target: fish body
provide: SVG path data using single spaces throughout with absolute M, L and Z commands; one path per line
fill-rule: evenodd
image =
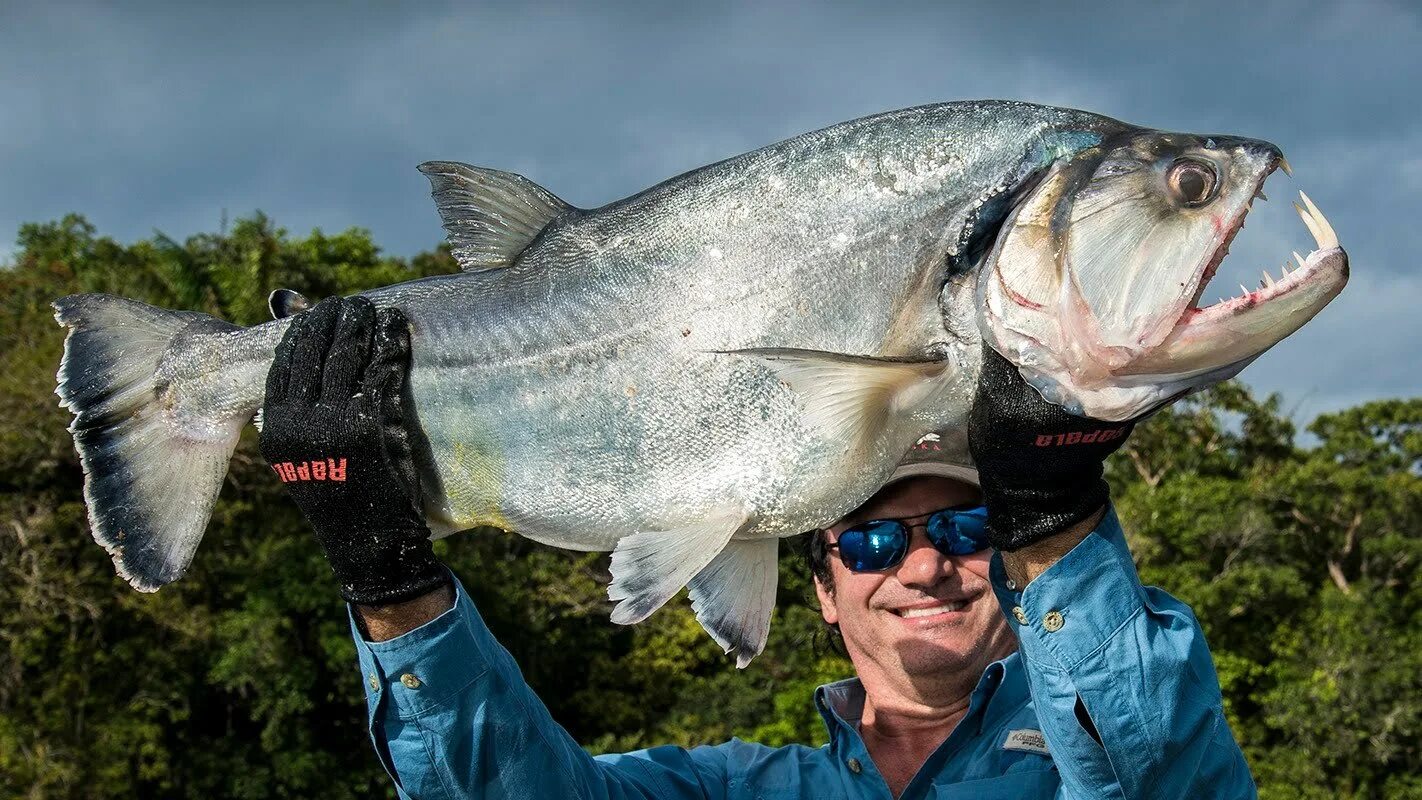
M 1117 411 L 1159 399 L 1110 385 L 1126 367 L 1083 369 L 1066 354 L 1048 364 L 1021 339 L 1040 330 L 1043 305 L 1004 289 L 1026 269 L 1066 275 L 1073 267 L 1040 261 L 1030 218 L 1005 231 L 1029 207 L 1056 208 L 1074 194 L 1051 179 L 1112 142 L 1155 134 L 1091 113 L 1011 102 L 985 101 L 917 107 L 844 123 L 690 172 L 600 209 L 576 209 L 520 176 L 447 162 L 423 164 L 462 271 L 364 292 L 376 305 L 401 308 L 412 324 L 411 404 L 425 438 L 418 452 L 431 528 L 439 535 L 489 524 L 562 548 L 612 552 L 614 621 L 642 620 L 687 584 L 701 624 L 743 665 L 763 647 L 775 594 L 776 539 L 826 525 L 872 496 L 917 440 L 939 431 L 944 460 L 969 466 L 964 429 L 985 335 L 1050 397 L 1069 407 L 1108 394 Z M 201 315 L 163 311 L 119 298 L 81 294 L 56 302 L 58 320 L 70 328 L 58 394 L 77 416 L 72 429 L 87 472 L 86 492 L 94 534 L 136 588 L 154 590 L 183 573 L 200 538 L 238 432 L 261 407 L 264 378 L 287 319 L 243 329 Z M 1271 144 L 1239 145 L 1267 159 Z
M 714 513 L 733 497 L 753 519 L 739 538 L 792 535 L 832 520 L 868 495 L 916 438 L 941 427 L 956 427 L 965 411 L 979 341 L 972 312 L 958 314 L 959 330 L 949 332 L 939 301 L 944 279 L 988 187 L 1009 192 L 1024 176 L 1023 155 L 1049 125 L 1077 128 L 1110 124 L 1090 115 L 993 105 L 915 109 L 837 126 L 683 175 L 632 198 L 592 211 L 569 210 L 553 220 L 508 267 L 434 278 L 370 292 L 373 302 L 402 307 L 415 325 L 413 389 L 445 497 L 431 505 L 445 526 L 456 529 L 492 523 L 557 546 L 604 551 L 635 531 L 667 529 Z M 763 360 L 741 352 L 773 349 L 917 361 L 955 360 L 941 383 L 946 402 L 926 402 L 895 417 L 893 429 L 853 447 L 806 423 L 797 396 Z M 954 147 L 977 131 L 976 148 Z

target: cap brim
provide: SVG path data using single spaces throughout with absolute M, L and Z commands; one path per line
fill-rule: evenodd
M 977 470 L 969 467 L 939 462 L 928 461 L 902 464 L 896 468 L 885 485 L 910 477 L 923 476 L 942 477 L 961 481 L 980 488 L 980 481 Z

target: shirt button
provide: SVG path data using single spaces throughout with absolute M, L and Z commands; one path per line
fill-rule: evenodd
M 380 683 L 376 674 L 373 672 L 369 675 L 368 684 L 372 692 L 376 692 L 379 691 Z
M 859 760 L 852 757 L 846 760 L 846 767 L 854 774 L 860 774 L 862 770 L 862 766 Z
M 1045 614 L 1043 618 L 1043 626 L 1047 632 L 1055 632 L 1059 630 L 1063 627 L 1064 621 L 1063 615 L 1059 612 L 1054 610 Z
M 1017 622 L 1022 625 L 1028 625 L 1029 621 L 1022 606 L 1015 606 L 1012 610 L 1012 614 Z
M 421 687 L 422 683 L 418 677 L 410 673 L 405 673 L 400 678 L 401 682 L 406 688 L 413 689 L 417 689 Z

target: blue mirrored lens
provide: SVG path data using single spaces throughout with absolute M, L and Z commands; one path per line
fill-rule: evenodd
M 930 540 L 939 551 L 951 555 L 969 555 L 988 548 L 986 528 L 986 509 L 982 507 L 962 510 L 950 509 L 937 512 L 927 519 L 926 528 Z
M 854 571 L 876 571 L 886 569 L 900 562 L 907 551 L 907 535 L 903 525 L 895 521 L 874 521 L 853 526 L 842 533 L 838 539 L 841 558 L 846 567 Z

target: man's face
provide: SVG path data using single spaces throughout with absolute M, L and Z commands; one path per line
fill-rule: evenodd
M 815 582 L 825 621 L 838 624 L 847 650 L 862 676 L 871 663 L 886 673 L 905 672 L 909 678 L 942 676 L 947 671 L 970 670 L 975 679 L 988 664 L 1013 652 L 1017 643 L 1003 617 L 988 580 L 991 549 L 967 556 L 946 556 L 933 547 L 922 527 L 914 528 L 906 557 L 900 564 L 882 572 L 854 573 L 844 566 L 835 549 L 830 552 L 829 564 L 833 580 L 832 589 Z M 857 523 L 875 519 L 916 519 L 943 508 L 979 502 L 978 490 L 970 485 L 945 478 L 920 476 L 891 484 L 860 508 L 825 531 L 830 544 L 846 529 Z

